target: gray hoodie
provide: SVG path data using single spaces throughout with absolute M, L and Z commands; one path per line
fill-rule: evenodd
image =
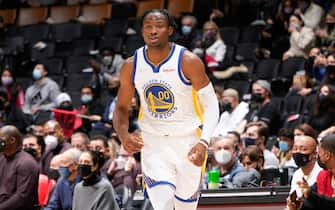
M 41 81 L 36 81 L 26 90 L 25 97 L 25 101 L 23 107 L 23 112 L 27 114 L 31 114 L 31 109 L 37 107 L 39 110 L 44 111 L 49 111 L 54 108 L 56 107 L 56 98 L 60 92 L 59 87 L 57 83 L 51 79 L 47 77 L 46 77 Z

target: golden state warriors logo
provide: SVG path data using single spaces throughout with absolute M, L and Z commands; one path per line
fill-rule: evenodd
M 144 89 L 144 94 L 148 109 L 152 116 L 156 118 L 165 118 L 169 117 L 173 113 L 176 108 L 174 106 L 174 96 L 170 89 L 165 86 L 165 85 L 158 83 L 153 83 L 149 85 Z

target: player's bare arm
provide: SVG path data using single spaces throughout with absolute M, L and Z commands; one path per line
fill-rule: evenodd
M 120 78 L 120 85 L 118 93 L 116 107 L 113 116 L 113 124 L 116 131 L 119 136 L 122 143 L 126 151 L 131 152 L 131 153 L 140 151 L 143 145 L 142 139 L 137 135 L 132 135 L 128 132 L 129 122 L 128 120 L 129 116 L 128 112 L 131 104 L 132 97 L 134 96 L 135 88 L 132 82 L 133 60 L 133 56 L 132 58 L 127 59 L 123 65 L 121 69 Z
M 204 163 L 209 142 L 209 137 L 208 135 L 216 124 L 218 119 L 218 105 L 216 97 L 212 87 L 208 78 L 205 72 L 205 68 L 203 63 L 198 56 L 188 51 L 185 51 L 182 61 L 182 70 L 186 78 L 190 80 L 193 88 L 197 91 L 201 102 L 205 109 L 204 124 L 203 134 L 198 144 L 195 145 L 191 150 L 189 154 L 189 160 L 195 164 L 195 165 L 200 166 Z M 212 117 L 214 119 L 208 119 Z

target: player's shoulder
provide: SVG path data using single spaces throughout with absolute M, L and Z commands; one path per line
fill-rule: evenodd
M 185 49 L 182 57 L 182 61 L 185 62 L 197 62 L 201 61 L 199 57 L 195 54 L 187 49 Z

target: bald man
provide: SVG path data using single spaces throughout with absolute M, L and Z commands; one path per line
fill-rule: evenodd
M 29 154 L 22 150 L 22 138 L 18 129 L 13 126 L 5 126 L 0 129 L 0 201 L 0 210 L 8 210 L 12 209 L 19 210 L 33 210 L 38 201 L 37 190 L 38 192 L 38 180 L 39 174 L 38 165 L 35 159 Z
M 298 197 L 302 197 L 302 193 L 297 183 L 298 181 L 302 181 L 303 176 L 308 183 L 310 187 L 315 183 L 318 173 L 322 170 L 316 161 L 317 159 L 317 147 L 318 143 L 317 140 L 312 137 L 308 136 L 295 136 L 294 143 L 292 151 L 294 160 L 296 164 L 299 168 L 293 175 L 291 185 L 290 193 L 296 191 Z

